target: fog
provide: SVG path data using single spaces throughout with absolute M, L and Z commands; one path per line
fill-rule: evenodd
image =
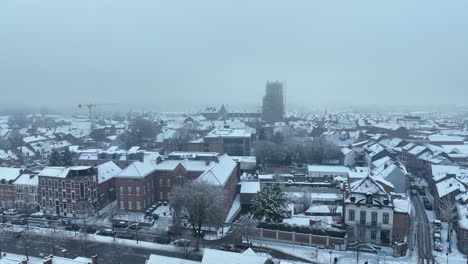
M 466 104 L 468 96 L 468 2 L 463 0 L 447 1 L 276 1 L 269 0 L 245 1 L 226 1 L 84 0 L 74 1 L 52 0 L 17 0 L 0 2 L 0 104 L 59 107 L 91 102 L 142 105 L 164 109 L 186 109 L 193 106 L 226 104 L 260 106 L 267 79 L 284 81 L 287 105 L 303 106 L 352 104 L 411 105 Z

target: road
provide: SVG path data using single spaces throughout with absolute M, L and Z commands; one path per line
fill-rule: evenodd
M 140 247 L 133 247 L 130 245 L 126 245 L 118 247 L 110 243 L 91 241 L 88 242 L 88 249 L 87 254 L 84 254 L 79 240 L 71 239 L 64 239 L 63 241 L 59 242 L 57 248 L 66 249 L 66 257 L 73 258 L 86 255 L 88 256 L 98 255 L 99 263 L 115 263 L 114 260 L 116 256 L 120 256 L 120 263 L 144 264 L 150 254 L 155 254 L 175 257 L 184 258 L 184 254 L 182 250 L 176 252 L 163 250 L 142 248 Z M 48 255 L 49 251 L 45 242 L 41 239 L 24 239 L 26 243 L 22 242 L 22 238 L 15 238 L 12 236 L 16 233 L 1 228 L 1 241 L 0 245 L 2 251 L 26 255 L 26 249 L 29 255 L 38 257 Z M 193 260 L 201 260 L 200 256 L 191 255 Z M 55 254 L 61 256 L 62 252 L 58 252 Z
M 433 244 L 431 231 L 430 226 L 425 210 L 424 206 L 418 193 L 417 195 L 413 195 L 413 199 L 412 199 L 415 210 L 416 219 L 416 229 L 415 227 L 417 242 L 419 259 L 419 263 L 435 263 L 434 258 L 432 252 L 432 248 Z

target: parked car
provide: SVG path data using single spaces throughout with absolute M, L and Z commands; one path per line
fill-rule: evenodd
M 38 227 L 43 228 L 50 228 L 51 227 L 49 223 L 42 223 L 38 225 Z
M 100 231 L 99 230 L 98 235 L 105 236 L 114 236 L 114 231 L 111 229 L 105 229 Z
M 417 191 L 414 189 L 412 190 L 411 191 L 411 195 L 417 196 L 415 195 L 417 195 Z
M 45 217 L 45 214 L 42 212 L 35 212 L 34 214 L 33 212 L 30 216 L 30 217 L 35 218 L 41 218 Z
M 79 231 L 81 227 L 79 225 L 75 224 L 70 224 L 72 225 L 67 225 L 65 228 L 65 230 L 72 231 Z
M 13 238 L 17 239 L 22 237 L 22 232 L 17 232 L 13 234 L 12 237 Z
M 442 242 L 440 240 L 436 240 L 434 243 L 433 249 L 437 251 L 442 251 L 443 249 Z
M 164 244 L 168 244 L 172 241 L 171 240 L 169 237 L 165 236 L 156 236 L 154 240 L 155 243 Z
M 128 228 L 132 230 L 139 230 L 142 228 L 138 225 L 140 224 L 135 223 L 128 226 Z
M 45 218 L 48 220 L 59 220 L 60 218 L 60 216 L 55 214 L 51 214 L 53 215 L 45 215 Z
M 431 204 L 429 203 L 424 203 L 424 206 L 426 210 L 431 211 L 433 210 L 433 208 Z
M 16 219 L 11 222 L 12 224 L 17 225 L 27 225 L 28 221 L 27 223 L 27 219 L 23 218 L 19 219 Z
M 174 241 L 174 245 L 177 246 L 181 247 L 185 247 L 189 245 L 190 245 L 191 241 L 188 239 L 178 239 Z
M 154 220 L 158 220 L 159 219 L 159 215 L 155 213 L 154 212 L 152 216 Z
M 145 216 L 150 216 L 152 214 L 153 210 L 151 209 L 149 209 L 145 211 Z
M 117 233 L 116 237 L 124 239 L 134 239 L 135 237 L 136 236 L 132 233 Z
M 17 214 L 17 210 L 15 209 L 9 209 L 5 211 L 4 210 L 3 214 L 8 215 L 15 215 Z
M 434 232 L 433 235 L 433 240 L 436 241 L 438 240 L 441 241 L 441 233 L 439 232 Z
M 91 226 L 87 226 L 85 230 L 84 231 L 84 227 L 80 229 L 83 231 L 81 232 L 87 232 L 85 233 L 93 234 L 95 233 L 97 229 L 96 228 Z
M 420 196 L 425 196 L 426 194 L 424 188 L 420 188 L 422 189 L 419 189 L 419 192 Z
M 116 228 L 126 228 L 128 227 L 128 223 L 124 221 L 121 221 L 113 223 L 113 227 Z
M 433 231 L 436 232 L 440 232 L 442 228 L 442 224 L 440 220 L 434 220 L 432 223 Z

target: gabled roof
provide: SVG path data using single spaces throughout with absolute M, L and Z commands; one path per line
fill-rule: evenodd
M 97 166 L 96 167 L 98 170 L 98 183 L 102 183 L 116 176 L 123 171 L 122 170 L 122 169 L 115 164 L 114 162 L 110 161 L 108 162 L 107 162 Z
M 367 177 L 361 180 L 351 183 L 351 192 L 356 193 L 367 194 L 367 193 L 383 195 L 387 195 L 387 193 L 383 187 L 373 179 L 369 176 L 367 176 Z
M 195 181 L 201 181 L 210 184 L 224 186 L 233 172 L 237 166 L 237 163 L 230 157 L 226 154 L 225 154 L 219 158 L 218 163 L 216 163 L 210 168 L 198 177 Z

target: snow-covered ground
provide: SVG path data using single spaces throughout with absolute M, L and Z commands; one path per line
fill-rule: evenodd
M 253 241 L 254 246 L 260 246 L 270 248 L 295 256 L 303 258 L 315 263 L 326 264 L 330 263 L 330 250 L 317 248 L 305 247 L 307 246 L 290 245 L 281 243 L 261 241 Z M 410 263 L 417 263 L 417 257 L 408 255 L 404 257 L 397 258 L 391 257 L 391 249 L 385 249 L 388 253 L 378 256 L 375 254 L 361 252 L 359 258 L 359 264 L 363 264 L 366 260 L 370 264 L 379 263 L 393 264 Z M 343 263 L 356 264 L 356 252 L 352 251 L 338 251 L 332 250 L 331 256 L 332 262 L 335 257 L 339 258 L 337 263 L 341 264 Z M 299 262 L 288 261 L 290 262 L 283 261 L 280 263 L 297 263 Z

